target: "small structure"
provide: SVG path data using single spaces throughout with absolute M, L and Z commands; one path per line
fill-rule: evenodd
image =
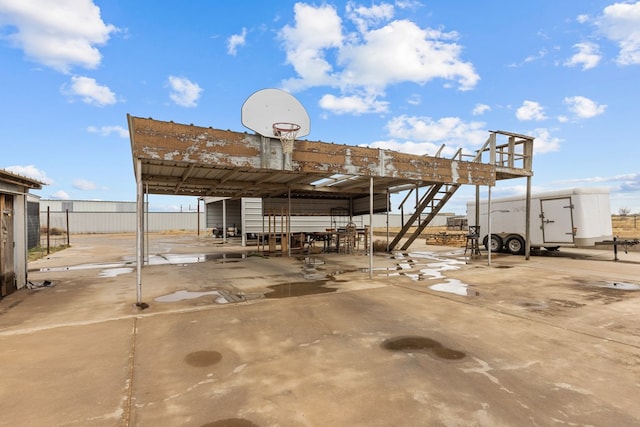
M 395 248 L 424 213 L 420 224 L 401 246 L 406 250 L 461 185 L 475 185 L 479 194 L 479 186 L 493 187 L 497 180 L 526 177 L 529 196 L 532 175 L 533 137 L 502 131 L 491 131 L 488 140 L 474 155 L 468 156 L 459 151 L 451 159 L 403 153 L 373 148 L 295 139 L 309 133 L 308 115 L 294 98 L 274 88 L 255 92 L 242 107 L 242 124 L 257 133 L 250 134 L 128 116 L 128 122 L 137 192 L 137 234 L 136 239 L 137 279 L 137 306 L 146 306 L 141 300 L 143 252 L 144 194 L 165 194 L 238 199 L 252 197 L 286 200 L 287 210 L 281 215 L 290 216 L 293 200 L 322 200 L 326 204 L 341 200 L 347 202 L 350 208 L 349 216 L 389 211 L 388 195 L 407 190 L 427 189 L 415 212 L 388 246 L 389 250 Z M 369 276 L 373 275 L 373 230 L 369 227 Z M 497 143 L 497 136 L 508 137 L 506 144 Z
M 27 218 L 28 208 L 28 197 L 30 189 L 42 189 L 42 182 L 0 169 L 0 299 L 19 289 L 25 287 L 27 283 L 27 262 L 28 222 Z

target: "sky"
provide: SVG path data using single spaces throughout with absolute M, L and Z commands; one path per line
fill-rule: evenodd
M 223 1 L 195 0 L 0 0 L 0 168 L 41 180 L 46 185 L 32 193 L 46 199 L 134 201 L 136 189 L 126 115 L 245 132 L 240 115 L 242 103 L 255 91 L 272 87 L 289 91 L 310 113 L 311 131 L 305 139 L 351 145 L 361 145 L 431 156 L 445 143 L 442 157 L 450 157 L 460 148 L 470 154 L 484 143 L 493 129 L 535 136 L 532 185 L 534 193 L 576 187 L 609 187 L 612 214 L 640 212 L 640 1 L 561 0 L 511 1 L 337 1 L 311 2 L 247 0 Z M 196 198 L 150 195 L 151 210 L 178 211 L 195 207 Z M 525 194 L 526 178 L 499 181 L 492 191 L 492 198 Z M 475 187 L 463 185 L 443 211 L 466 214 L 466 202 L 474 199 Z M 401 194 L 391 200 L 395 211 Z

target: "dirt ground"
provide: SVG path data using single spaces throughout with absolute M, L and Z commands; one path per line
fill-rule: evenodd
M 223 244 L 207 235 L 155 234 L 147 240 L 149 264 L 142 269 L 142 298 L 148 308 L 136 307 L 135 239 L 132 235 L 71 236 L 71 247 L 29 264 L 29 279 L 35 288 L 21 290 L 0 300 L 0 399 L 3 408 L 0 425 L 59 426 L 485 426 L 623 426 L 640 425 L 640 325 L 640 252 L 620 252 L 616 263 L 611 248 L 561 250 L 530 257 L 483 253 L 476 259 L 465 257 L 464 248 L 427 245 L 422 239 L 405 252 L 374 254 L 374 270 L 369 272 L 369 257 L 363 254 L 316 253 L 287 256 L 266 255 L 233 243 Z

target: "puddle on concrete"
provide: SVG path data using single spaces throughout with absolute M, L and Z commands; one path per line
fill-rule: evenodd
M 336 292 L 337 288 L 331 288 L 323 286 L 327 283 L 327 280 L 319 280 L 315 281 L 311 281 L 288 283 L 270 286 L 267 288 L 273 290 L 265 294 L 265 298 L 284 298 L 310 295 L 327 293 Z
M 387 273 L 378 275 L 387 277 L 398 275 L 402 275 L 416 281 L 444 278 L 443 272 L 459 270 L 465 263 L 462 251 L 458 250 L 437 255 L 430 252 L 420 252 L 394 253 L 391 258 L 399 261 L 396 267 L 386 269 Z
M 210 423 L 204 424 L 200 427 L 258 427 L 258 425 L 250 421 L 245 419 L 235 418 L 230 418 L 228 419 L 223 419 L 215 421 Z
M 523 302 L 517 304 L 520 305 L 520 306 L 534 310 L 545 310 L 549 308 L 548 304 L 540 302 Z
M 223 297 L 219 291 L 196 292 L 181 290 L 173 293 L 155 298 L 154 301 L 167 303 L 199 298 L 206 295 L 212 295 L 217 296 L 214 302 L 221 304 L 225 304 L 229 302 Z
M 148 259 L 148 265 L 176 265 L 198 263 L 215 260 L 221 262 L 236 262 L 243 259 L 246 259 L 249 253 L 243 252 L 241 253 L 227 253 L 205 254 L 171 254 L 151 255 Z M 71 266 L 55 267 L 48 267 L 29 271 L 50 272 L 73 271 L 89 269 L 101 269 L 105 270 L 127 268 L 134 268 L 136 261 L 134 258 L 128 257 L 123 262 L 117 263 L 90 263 Z M 117 274 L 125 274 L 121 272 Z
M 73 266 L 56 267 L 52 267 L 42 268 L 35 271 L 46 272 L 51 272 L 72 271 L 90 269 L 106 269 L 123 268 L 132 263 L 88 263 L 90 264 L 85 264 Z
M 306 257 L 305 256 L 304 261 L 305 266 L 310 267 L 314 267 L 318 265 L 324 265 L 325 263 L 326 262 L 322 260 L 317 258 L 311 257 Z
M 611 289 L 615 289 L 627 291 L 636 291 L 640 290 L 640 285 L 638 284 L 627 283 L 621 282 L 607 282 L 603 287 Z
M 402 351 L 408 353 L 430 353 L 439 358 L 449 360 L 459 360 L 465 358 L 466 354 L 460 351 L 447 348 L 437 341 L 429 338 L 418 336 L 402 336 L 385 340 L 381 345 L 382 348 L 393 351 Z
M 226 253 L 204 254 L 160 254 L 150 255 L 148 261 L 148 265 L 175 265 L 199 263 L 208 261 L 231 262 L 235 262 L 247 258 L 248 254 L 249 253 L 244 252 L 240 253 Z
M 429 286 L 430 289 L 437 291 L 445 292 L 463 296 L 479 296 L 479 292 L 469 288 L 469 285 L 462 282 L 456 279 L 446 279 L 446 283 L 440 283 Z
M 113 268 L 101 270 L 99 274 L 99 277 L 115 277 L 124 274 L 128 274 L 133 272 L 135 268 L 131 267 L 121 267 L 119 268 Z
M 213 365 L 217 363 L 222 359 L 222 355 L 216 351 L 197 351 L 187 354 L 185 357 L 185 362 L 191 366 L 196 367 L 204 367 Z
M 327 279 L 327 274 L 318 272 L 314 269 L 314 270 L 303 271 L 303 277 L 305 280 L 316 281 L 323 280 Z

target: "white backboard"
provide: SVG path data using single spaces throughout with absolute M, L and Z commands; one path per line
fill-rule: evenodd
M 301 125 L 296 137 L 307 136 L 310 132 L 310 122 L 308 114 L 303 105 L 293 96 L 287 92 L 279 89 L 262 89 L 249 96 L 242 106 L 241 115 L 242 124 L 246 127 L 265 137 L 274 137 L 273 124 L 280 122 L 293 123 Z

